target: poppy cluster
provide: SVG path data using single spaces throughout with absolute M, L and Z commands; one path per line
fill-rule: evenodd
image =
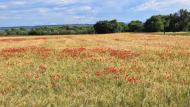
M 95 75 L 98 77 L 104 77 L 109 76 L 109 80 L 116 80 L 123 79 L 124 76 L 124 80 L 128 81 L 130 83 L 137 83 L 141 80 L 139 79 L 141 78 L 133 76 L 129 76 L 129 75 L 124 73 L 126 72 L 122 69 L 118 69 L 115 67 L 106 67 L 106 69 L 105 67 L 103 71 L 98 70 L 100 71 L 97 71 Z
M 49 48 L 40 47 L 30 46 L 32 47 L 28 47 L 16 48 L 6 48 L 1 50 L 0 52 L 0 56 L 3 56 L 4 58 L 8 58 L 16 56 L 20 55 L 19 56 L 25 55 L 25 54 L 30 52 L 31 53 L 39 55 L 44 57 L 48 57 L 50 53 L 52 50 L 48 49 Z
M 63 49 L 61 52 L 61 56 L 66 57 L 70 56 L 71 57 L 92 57 L 96 55 L 97 54 L 101 56 L 102 55 L 107 55 L 117 58 L 122 59 L 131 58 L 139 56 L 139 54 L 131 51 L 122 50 L 109 48 L 88 48 L 90 49 L 84 48 L 65 48 L 67 49 Z

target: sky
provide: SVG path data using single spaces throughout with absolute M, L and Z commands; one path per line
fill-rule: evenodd
M 139 20 L 144 21 L 148 18 L 153 15 L 162 14 L 167 14 L 175 12 L 182 8 L 190 10 L 190 0 L 0 0 L 0 27 L 21 26 L 26 26 L 45 25 L 68 24 L 93 24 L 97 21 L 102 20 L 107 20 L 116 19 L 122 22 L 129 22 L 132 20 Z

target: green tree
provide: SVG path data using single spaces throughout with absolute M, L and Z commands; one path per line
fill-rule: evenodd
M 165 15 L 161 16 L 163 21 L 164 27 L 164 31 L 163 29 L 164 33 L 164 34 L 169 31 L 169 26 L 171 19 L 170 21 L 170 16 L 168 15 Z
M 162 16 L 160 15 L 156 16 L 153 16 L 145 22 L 144 27 L 145 27 L 145 31 L 150 32 L 157 32 L 164 31 L 164 20 Z
M 126 24 L 122 22 L 118 22 L 118 27 L 117 32 L 126 32 L 127 30 L 127 25 Z
M 9 28 L 11 29 L 6 29 L 5 32 L 6 35 L 28 35 L 28 30 L 24 28 Z
M 180 9 L 182 10 L 179 10 L 178 14 L 179 20 L 178 24 L 179 22 L 179 30 L 182 31 L 188 31 L 188 24 L 190 21 L 190 12 L 189 12 L 185 9 L 186 10 Z
M 179 26 L 178 21 L 179 23 L 178 19 L 179 20 L 178 16 L 175 12 L 175 14 L 170 14 L 169 19 L 170 19 L 169 26 L 169 31 L 176 32 L 174 31 L 179 31 Z
M 121 32 L 123 28 L 121 27 L 124 26 L 120 23 L 116 21 L 118 20 L 113 20 L 109 21 L 105 20 L 106 21 L 98 21 L 94 26 L 95 32 L 99 34 L 112 33 Z
M 169 30 L 170 31 L 174 32 L 183 31 L 190 31 L 189 29 L 190 17 L 190 12 L 189 12 L 186 10 L 182 9 L 177 12 L 173 14 L 170 14 L 169 19 L 170 17 Z
M 129 29 L 127 29 L 131 32 L 142 32 L 144 28 L 144 26 L 142 22 L 138 20 L 134 20 L 136 21 L 131 21 L 128 25 Z

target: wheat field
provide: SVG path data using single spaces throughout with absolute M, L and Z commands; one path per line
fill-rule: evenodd
M 72 107 L 144 107 L 190 107 L 190 37 L 186 36 L 174 36 L 140 33 L 115 33 L 117 34 L 93 35 L 74 35 L 52 36 L 11 37 L 0 37 L 0 106 L 5 107 L 63 107 L 67 106 Z

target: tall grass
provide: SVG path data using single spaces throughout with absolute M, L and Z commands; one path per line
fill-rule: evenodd
M 174 36 L 160 36 L 140 34 L 124 34 L 97 35 L 93 35 L 60 37 L 48 37 L 36 39 L 36 37 L 29 37 L 15 42 L 15 38 L 6 38 L 6 42 L 0 39 L 0 89 L 0 105 L 3 107 L 11 107 L 13 106 L 26 107 L 30 106 L 35 107 L 40 107 L 49 106 L 53 107 L 72 106 L 95 106 L 99 107 L 112 106 L 124 107 L 129 106 L 136 107 L 140 106 L 147 107 L 157 106 L 166 107 L 190 107 L 190 37 Z

